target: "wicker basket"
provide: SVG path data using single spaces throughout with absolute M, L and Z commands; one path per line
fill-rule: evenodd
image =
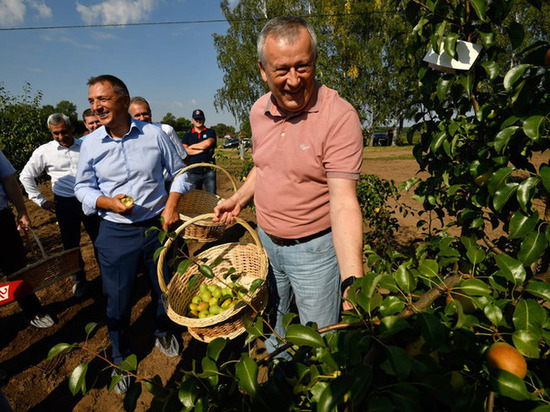
M 197 216 L 213 212 L 215 206 L 225 199 L 217 195 L 203 190 L 194 189 L 182 196 L 177 208 L 183 223 Z M 200 242 L 208 242 L 219 239 L 223 234 L 225 230 L 225 226 L 214 222 L 210 219 L 197 220 L 194 224 L 186 226 L 183 237 L 196 240 Z M 204 163 L 196 163 L 188 166 L 181 170 L 176 177 L 185 172 L 198 167 L 209 167 L 221 170 L 231 181 L 234 191 L 237 190 L 235 179 L 224 169 L 214 164 Z
M 164 283 L 163 268 L 165 255 L 173 240 L 169 238 L 159 257 L 158 266 L 158 277 L 160 287 L 164 294 L 163 299 L 167 313 L 171 320 L 181 325 L 189 327 L 190 333 L 199 340 L 209 341 L 217 337 L 226 337 L 232 339 L 245 331 L 241 319 L 243 315 L 253 315 L 253 309 L 244 302 L 240 302 L 217 315 L 201 319 L 186 316 L 189 304 L 193 297 L 197 295 L 201 283 L 210 284 L 224 284 L 223 276 L 231 268 L 242 274 L 238 282 L 248 289 L 252 282 L 257 279 L 266 279 L 268 268 L 267 256 L 255 231 L 242 219 L 236 218 L 237 223 L 241 224 L 253 237 L 255 243 L 228 243 L 212 247 L 196 256 L 196 261 L 210 266 L 216 276 L 211 279 L 203 277 L 189 290 L 187 286 L 189 279 L 198 272 L 194 264 L 182 275 L 174 275 L 168 286 Z M 256 289 L 248 301 L 258 312 L 263 310 L 267 301 L 265 284 Z M 177 236 L 184 231 L 187 225 L 193 224 L 197 220 L 214 217 L 213 213 L 196 217 L 181 225 L 176 231 Z M 220 258 L 224 260 L 218 265 L 212 264 Z
M 80 248 L 76 247 L 50 256 L 47 255 L 37 235 L 29 228 L 42 254 L 42 259 L 8 276 L 7 281 L 23 280 L 27 285 L 31 287 L 33 292 L 46 287 L 68 276 L 77 272 L 82 269 L 80 263 L 79 254 Z

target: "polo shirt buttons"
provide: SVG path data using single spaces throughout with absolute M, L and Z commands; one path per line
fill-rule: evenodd
M 282 132 L 281 135 L 281 137 L 284 137 L 285 136 L 285 132 Z

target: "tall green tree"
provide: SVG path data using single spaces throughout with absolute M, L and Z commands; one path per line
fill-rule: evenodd
M 65 100 L 61 100 L 56 106 L 54 110 L 56 112 L 62 113 L 66 115 L 70 118 L 72 124 L 76 126 L 78 119 L 77 106 L 73 103 L 69 101 Z
M 171 113 L 169 112 L 165 114 L 165 116 L 161 119 L 160 123 L 162 123 L 167 124 L 171 126 L 175 129 L 177 126 L 177 120 L 175 116 Z
M 7 91 L 4 86 L 0 83 L 0 149 L 10 161 L 16 170 L 20 172 L 35 149 L 40 145 L 50 140 L 51 136 L 46 124 L 47 117 L 41 109 L 40 104 L 42 97 L 42 91 L 33 92 L 30 84 L 26 83 L 23 87 L 23 92 L 19 95 L 14 95 Z

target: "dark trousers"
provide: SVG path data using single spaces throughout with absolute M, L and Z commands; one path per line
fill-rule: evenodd
M 2 229 L 2 234 L 0 237 L 0 270 L 7 276 L 25 267 L 27 261 L 26 257 L 26 253 L 23 242 L 16 225 L 15 217 L 10 208 L 5 208 L 0 211 L 0 226 Z M 25 317 L 32 318 L 40 311 L 41 305 L 35 294 L 33 294 L 17 301 L 23 310 Z
M 194 189 L 201 190 L 204 185 L 204 190 L 211 193 L 216 194 L 216 174 L 215 170 L 209 170 L 203 173 L 194 172 L 193 170 L 189 170 L 188 175 L 189 180 L 193 185 Z
M 156 322 L 155 337 L 161 337 L 167 335 L 170 324 L 163 305 L 157 275 L 157 265 L 153 258 L 155 250 L 161 247 L 157 231 L 152 231 L 146 236 L 145 231 L 154 224 L 158 225 L 158 221 L 140 225 L 119 224 L 102 220 L 96 243 L 103 282 L 103 292 L 107 299 L 107 324 L 112 345 L 112 354 L 113 362 L 117 364 L 131 354 L 131 348 L 129 336 L 132 297 L 134 286 L 141 262 L 145 264 L 152 294 L 152 302 L 155 308 Z M 163 271 L 166 284 L 168 284 L 170 276 L 166 267 Z
M 56 203 L 56 207 L 55 211 L 61 235 L 63 246 L 65 250 L 71 249 L 80 246 L 81 234 L 81 225 L 82 223 L 91 240 L 94 244 L 99 232 L 99 218 L 97 215 L 87 216 L 83 213 L 81 204 L 76 197 L 64 197 L 55 195 L 54 199 Z M 84 269 L 72 275 L 74 281 L 81 281 L 86 279 Z M 84 262 L 81 254 L 79 255 L 81 268 L 84 268 Z M 94 245 L 94 252 L 97 260 L 97 250 Z

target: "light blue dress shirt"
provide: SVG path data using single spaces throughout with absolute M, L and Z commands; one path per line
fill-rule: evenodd
M 15 173 L 15 170 L 4 154 L 0 150 L 0 178 L 2 179 L 10 175 Z M 8 199 L 2 184 L 0 184 L 0 210 L 5 209 L 8 205 Z
M 98 213 L 100 217 L 112 222 L 126 224 L 144 221 L 160 214 L 164 208 L 168 197 L 165 187 L 163 172 L 165 169 L 172 179 L 186 166 L 167 135 L 158 126 L 132 119 L 129 132 L 121 139 L 110 137 L 104 125 L 87 136 L 81 147 L 75 186 L 75 195 L 82 204 L 84 213 L 88 215 Z M 100 196 L 113 197 L 119 194 L 124 194 L 134 199 L 134 207 L 129 215 L 122 215 L 109 210 L 97 208 L 97 200 Z M 173 182 L 170 191 L 184 194 L 191 190 L 192 186 L 184 172 Z

